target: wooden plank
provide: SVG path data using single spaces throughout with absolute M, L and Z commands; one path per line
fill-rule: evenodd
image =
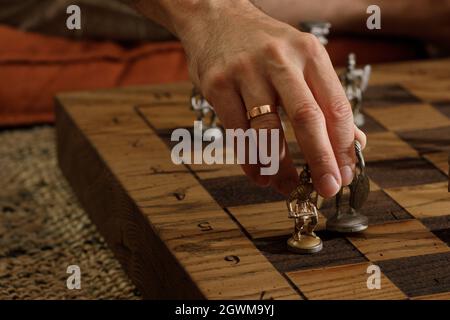
M 410 214 L 419 219 L 438 216 L 450 215 L 450 195 L 447 190 L 448 185 L 447 181 L 446 182 L 438 183 L 422 185 L 411 187 L 406 187 L 386 189 L 385 192 L 410 213 Z
M 262 295 L 266 298 L 301 298 L 298 294 L 246 237 L 239 228 L 200 185 L 186 167 L 173 165 L 167 147 L 136 113 L 132 105 L 107 105 L 100 103 L 90 104 L 75 95 L 60 96 L 57 114 L 58 146 L 60 166 L 84 206 L 127 272 L 146 298 L 191 298 L 258 299 Z
M 379 261 L 391 259 L 436 253 L 449 252 L 450 248 L 426 228 L 420 221 L 414 220 L 402 220 L 404 221 L 393 222 L 371 226 L 363 232 L 359 234 L 348 235 L 348 238 L 355 246 L 361 252 L 371 261 Z
M 366 262 L 364 263 L 352 264 L 348 265 L 307 270 L 297 271 L 288 273 L 289 278 L 298 286 L 308 299 L 319 300 L 346 300 L 350 299 L 375 300 L 381 300 L 390 299 L 399 300 L 407 298 L 381 271 L 380 288 L 369 289 L 367 285 L 368 279 L 370 275 L 367 271 L 371 263 Z
M 450 125 L 450 119 L 449 119 L 430 105 L 424 104 L 410 104 L 406 105 L 388 106 L 383 107 L 371 108 L 366 109 L 366 112 L 388 129 L 392 131 L 429 129 L 434 128 L 448 126 Z

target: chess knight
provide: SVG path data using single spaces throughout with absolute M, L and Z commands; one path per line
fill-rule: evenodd
M 292 237 L 287 242 L 289 250 L 298 253 L 314 253 L 320 251 L 323 246 L 321 239 L 313 232 L 318 223 L 318 218 L 317 201 L 318 195 L 314 190 L 309 170 L 306 165 L 300 175 L 300 182 L 296 189 L 293 190 L 286 201 L 289 213 L 289 218 L 294 219 L 295 223 L 294 231 Z

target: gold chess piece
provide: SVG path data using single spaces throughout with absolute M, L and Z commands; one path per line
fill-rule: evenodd
M 300 175 L 300 183 L 290 194 L 286 202 L 289 213 L 289 218 L 293 218 L 295 222 L 293 235 L 287 240 L 288 250 L 293 252 L 302 254 L 309 253 L 314 253 L 320 251 L 323 246 L 322 240 L 313 232 L 318 223 L 317 200 L 318 196 L 314 189 L 311 179 L 309 169 L 306 165 Z

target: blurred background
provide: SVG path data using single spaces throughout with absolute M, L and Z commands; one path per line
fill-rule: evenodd
M 57 92 L 170 82 L 188 80 L 187 66 L 182 47 L 169 33 L 148 20 L 141 17 L 124 4 L 116 0 L 0 0 L 0 115 L 0 126 L 5 127 L 30 125 L 40 123 L 51 123 L 53 119 L 53 97 Z M 330 39 L 327 49 L 336 67 L 344 66 L 349 52 L 356 53 L 359 64 L 389 62 L 416 59 L 424 59 L 431 56 L 424 44 L 416 40 L 397 38 L 370 38 L 362 36 L 334 35 L 331 27 Z M 81 6 L 82 18 L 82 30 L 68 30 L 65 26 L 68 15 L 65 10 L 71 3 Z

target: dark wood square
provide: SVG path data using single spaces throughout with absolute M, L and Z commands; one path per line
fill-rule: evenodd
M 410 297 L 434 294 L 450 291 L 450 252 L 445 253 L 431 254 L 376 262 L 380 267 L 382 272 L 399 288 Z
M 363 108 L 366 107 L 373 107 L 382 106 L 403 104 L 412 103 L 419 103 L 422 101 L 406 89 L 400 85 L 396 84 L 391 84 L 389 85 L 381 85 L 369 86 L 364 94 Z
M 288 237 L 264 238 L 254 240 L 255 245 L 280 272 L 288 272 L 297 270 L 317 268 L 328 266 L 343 265 L 367 261 L 365 257 L 344 237 L 325 231 L 318 231 L 317 234 L 323 241 L 323 248 L 320 252 L 310 255 L 303 255 L 292 253 L 287 250 L 287 243 Z
M 256 185 L 246 176 L 231 176 L 229 177 L 223 177 L 211 179 L 201 180 L 201 183 L 204 187 L 223 208 L 260 203 L 265 203 L 285 200 L 285 197 L 281 194 L 270 188 L 263 188 Z
M 366 167 L 367 173 L 372 180 L 382 188 L 388 188 L 419 185 L 424 184 L 447 181 L 447 176 L 427 161 L 421 158 L 408 158 L 406 159 L 392 160 L 369 162 Z
M 435 128 L 410 131 L 397 132 L 398 136 L 399 136 L 415 149 L 421 153 L 426 153 L 444 151 L 450 151 L 450 126 L 449 126 Z
M 372 225 L 398 220 L 411 219 L 412 216 L 391 198 L 381 190 L 371 191 L 367 200 L 367 201 L 361 209 L 360 212 L 369 217 L 369 223 Z M 333 198 L 325 201 L 323 205 L 320 209 L 320 212 L 324 214 L 325 217 L 329 218 L 335 214 L 335 202 Z M 348 210 L 349 193 L 348 193 L 343 196 L 343 210 Z

